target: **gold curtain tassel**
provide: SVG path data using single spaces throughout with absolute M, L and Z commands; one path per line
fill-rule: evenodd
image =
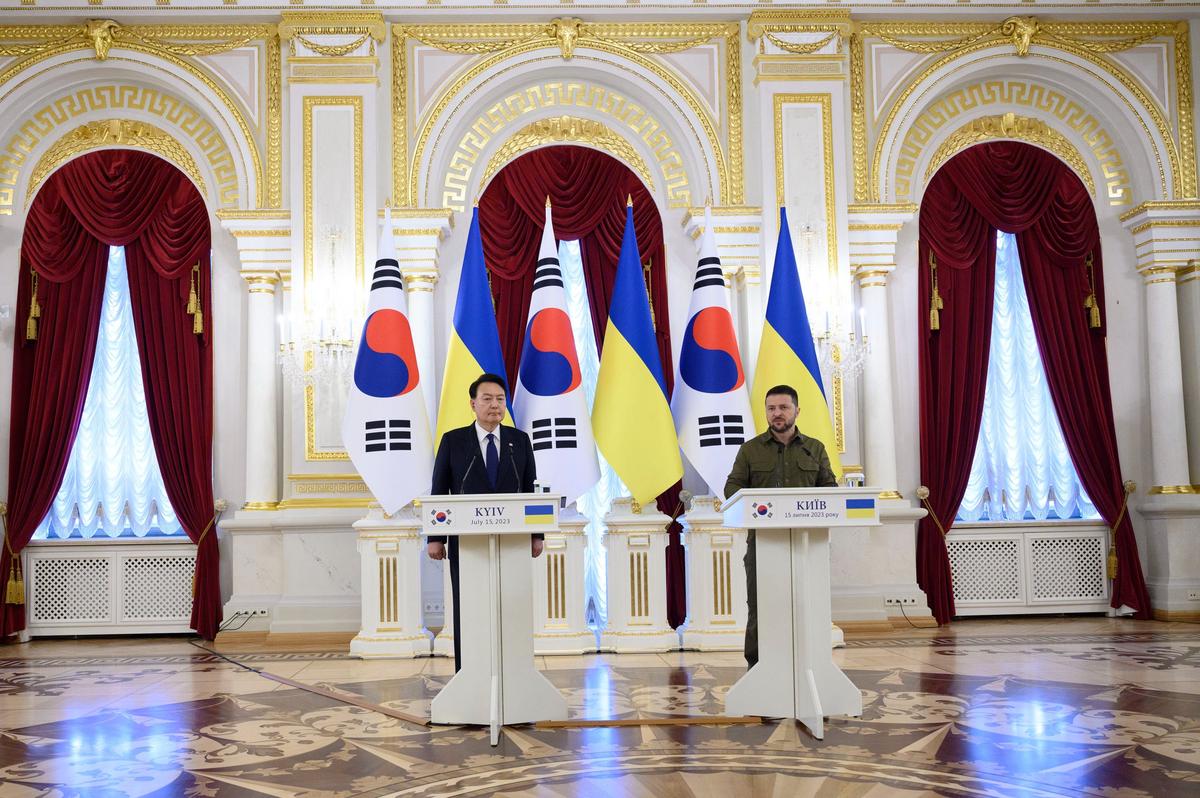
M 39 283 L 36 271 L 31 271 L 32 281 L 31 279 L 32 290 L 29 315 L 34 318 L 40 318 L 42 315 L 42 310 L 37 296 Z
M 22 572 L 19 564 L 19 560 L 15 555 L 11 561 L 11 566 L 9 578 L 7 582 L 5 594 L 5 603 L 13 605 L 23 605 L 25 602 L 25 589 Z
M 1102 326 L 1099 305 L 1095 287 L 1093 253 L 1089 252 L 1085 259 L 1085 263 L 1088 273 L 1090 291 L 1088 296 L 1085 300 L 1084 306 L 1089 312 L 1089 329 L 1098 329 Z
M 187 308 L 187 313 L 192 314 L 199 312 L 200 306 L 197 291 L 197 285 L 198 265 L 193 267 L 190 277 L 190 284 Z
M 1134 482 L 1126 481 L 1123 485 L 1124 495 L 1121 507 L 1115 523 L 1110 528 L 1109 550 L 1106 562 L 1107 579 L 1115 581 L 1119 566 L 1119 560 L 1116 548 L 1116 536 L 1118 527 L 1124 519 L 1127 511 L 1129 497 L 1135 489 Z
M 1115 548 L 1110 548 L 1108 555 L 1106 564 L 1107 578 L 1110 580 L 1115 580 L 1118 570 L 1118 557 Z
M 31 295 L 30 304 L 26 327 L 25 340 L 30 341 L 37 340 L 38 334 L 38 326 L 37 319 L 41 317 L 42 310 L 37 297 L 38 285 L 38 277 L 37 272 L 31 269 Z
M 203 322 L 203 315 L 201 311 L 197 310 L 193 315 L 193 333 L 198 335 L 203 334 L 204 329 Z
M 937 267 L 936 258 L 932 250 L 929 253 L 929 262 L 932 286 L 929 316 L 929 325 L 931 331 L 935 331 L 940 330 L 940 311 L 945 308 L 944 302 L 940 295 L 937 278 Z

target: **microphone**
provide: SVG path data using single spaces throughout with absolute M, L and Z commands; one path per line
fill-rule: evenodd
M 465 483 L 478 457 L 478 453 L 475 453 L 472 458 L 460 484 L 459 494 L 463 494 L 464 492 Z
M 510 462 L 516 482 L 516 492 L 523 492 L 520 477 L 517 470 L 512 442 L 508 442 L 508 449 L 510 457 Z

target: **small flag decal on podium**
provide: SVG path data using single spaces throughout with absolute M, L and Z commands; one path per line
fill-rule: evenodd
M 525 524 L 552 524 L 554 520 L 554 506 L 551 504 L 541 504 L 537 505 L 525 505 Z
M 848 518 L 873 518 L 875 513 L 875 499 L 871 498 L 865 499 L 846 499 L 846 514 Z

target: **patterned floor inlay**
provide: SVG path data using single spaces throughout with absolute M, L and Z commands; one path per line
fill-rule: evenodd
M 719 727 L 644 727 L 571 730 L 506 729 L 499 748 L 489 747 L 486 730 L 451 727 L 420 727 L 298 690 L 281 690 L 102 712 L 71 720 L 0 732 L 0 795 L 17 797 L 72 795 L 185 796 L 447 796 L 620 795 L 641 796 L 742 795 L 785 796 L 866 795 L 870 784 L 884 785 L 892 796 L 1105 796 L 1109 798 L 1156 798 L 1188 794 L 1200 784 L 1200 697 L 1158 690 L 1030 681 L 1016 676 L 986 677 L 893 670 L 851 670 L 865 698 L 862 719 L 832 719 L 824 741 L 816 741 L 793 723 Z M 573 716 L 628 718 L 721 713 L 724 693 L 743 670 L 737 667 L 637 668 L 600 664 L 585 670 L 551 670 L 546 675 L 566 694 Z M 422 715 L 447 676 L 424 676 L 334 685 L 390 707 Z

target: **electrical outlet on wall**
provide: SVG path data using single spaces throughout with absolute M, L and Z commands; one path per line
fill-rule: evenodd
M 913 606 L 917 604 L 917 600 L 912 597 L 889 597 L 885 599 L 885 604 L 890 605 L 906 605 Z

